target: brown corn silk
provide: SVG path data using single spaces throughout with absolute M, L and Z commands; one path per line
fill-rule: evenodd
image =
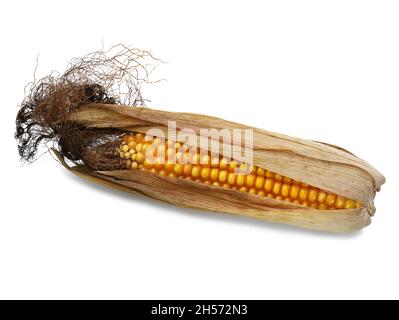
M 116 128 L 124 132 L 140 132 L 145 133 L 150 129 L 157 129 L 167 132 L 168 121 L 176 121 L 176 130 L 189 128 L 199 135 L 201 128 L 232 130 L 238 128 L 244 129 L 249 128 L 254 129 L 253 144 L 254 165 L 280 174 L 347 198 L 353 199 L 363 204 L 363 208 L 335 210 L 319 210 L 302 206 L 287 202 L 185 180 L 161 176 L 138 170 L 94 170 L 84 166 L 79 166 L 69 169 L 80 176 L 124 190 L 146 195 L 175 205 L 255 217 L 260 219 L 308 228 L 328 231 L 347 232 L 361 229 L 370 223 L 370 218 L 375 212 L 373 201 L 376 193 L 384 182 L 384 178 L 379 172 L 364 161 L 342 149 L 331 145 L 291 137 L 208 116 L 188 113 L 176 113 L 146 108 L 107 104 L 89 104 L 70 114 L 69 119 L 87 128 Z

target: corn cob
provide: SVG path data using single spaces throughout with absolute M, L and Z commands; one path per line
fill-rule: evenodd
M 123 135 L 120 147 L 115 151 L 124 160 L 126 168 L 134 170 L 141 170 L 156 174 L 173 178 L 182 178 L 219 187 L 241 191 L 278 200 L 291 202 L 295 204 L 322 210 L 332 210 L 362 208 L 361 203 L 326 191 L 279 174 L 274 172 L 219 156 L 212 158 L 210 152 L 202 155 L 199 148 L 192 150 L 178 142 L 167 141 L 160 144 L 159 139 L 137 133 Z M 242 174 L 237 174 L 236 169 L 241 169 Z

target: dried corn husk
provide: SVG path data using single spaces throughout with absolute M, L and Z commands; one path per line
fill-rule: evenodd
M 326 211 L 303 207 L 291 203 L 203 184 L 191 181 L 149 174 L 147 172 L 126 170 L 96 171 L 84 165 L 69 167 L 58 153 L 60 160 L 70 171 L 85 179 L 136 194 L 141 194 L 179 206 L 253 217 L 269 221 L 288 224 L 305 228 L 335 232 L 349 232 L 361 229 L 369 224 L 375 211 L 373 200 L 385 180 L 379 172 L 367 163 L 344 149 L 323 143 L 295 138 L 207 116 L 188 113 L 176 113 L 144 108 L 107 104 L 89 104 L 76 110 L 69 115 L 69 120 L 89 128 L 116 128 L 127 131 L 144 132 L 150 129 L 167 130 L 168 121 L 175 121 L 177 130 L 190 128 L 198 135 L 201 128 L 210 128 L 230 130 L 252 128 L 254 133 L 253 140 L 253 149 L 254 165 L 267 169 L 339 195 L 351 198 L 364 204 L 363 208 Z

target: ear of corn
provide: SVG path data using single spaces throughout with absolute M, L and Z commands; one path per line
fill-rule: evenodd
M 81 108 L 70 115 L 70 120 L 84 126 L 96 128 L 117 128 L 131 133 L 121 145 L 116 155 L 125 159 L 127 170 L 95 171 L 83 166 L 77 166 L 69 169 L 81 177 L 126 191 L 143 194 L 175 205 L 255 217 L 266 220 L 326 231 L 347 232 L 361 229 L 370 223 L 370 218 L 375 212 L 373 201 L 376 192 L 385 181 L 384 177 L 375 169 L 365 162 L 352 154 L 340 148 L 322 143 L 294 138 L 254 128 L 253 146 L 254 166 L 249 174 L 243 175 L 232 175 L 223 159 L 210 160 L 209 164 L 188 167 L 177 163 L 150 163 L 142 149 L 148 148 L 150 144 L 144 143 L 129 144 L 128 139 L 135 133 L 144 133 L 148 130 L 156 128 L 166 132 L 168 121 L 176 121 L 177 129 L 190 128 L 198 135 L 201 128 L 212 128 L 230 130 L 250 127 L 216 118 L 200 115 L 160 111 L 147 108 L 133 108 L 129 106 L 93 104 Z M 176 141 L 167 141 L 175 146 Z

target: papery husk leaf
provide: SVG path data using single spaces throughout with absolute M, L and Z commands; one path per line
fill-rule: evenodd
M 378 171 L 366 162 L 341 148 L 318 142 L 291 137 L 209 116 L 187 113 L 178 113 L 156 110 L 148 108 L 134 108 L 127 106 L 93 104 L 84 107 L 78 112 L 72 115 L 71 119 L 92 127 L 109 127 L 142 132 L 152 128 L 158 128 L 165 131 L 167 130 L 168 121 L 176 121 L 177 130 L 184 128 L 193 129 L 198 135 L 201 128 L 209 128 L 233 130 L 237 128 L 254 130 L 253 143 L 254 165 L 261 167 L 346 197 L 368 204 L 374 197 L 375 193 L 386 180 Z
M 95 171 L 83 165 L 70 167 L 58 152 L 54 151 L 64 166 L 71 172 L 79 177 L 95 183 L 137 195 L 144 195 L 177 206 L 249 217 L 276 223 L 281 223 L 309 229 L 343 233 L 357 231 L 370 224 L 371 218 L 366 208 L 342 210 L 318 210 L 310 208 L 306 208 L 290 203 L 228 189 L 221 188 L 188 180 L 173 178 L 150 174 L 139 170 L 133 171 L 129 170 Z
M 275 133 L 209 116 L 187 113 L 177 113 L 138 107 L 103 104 L 91 104 L 83 107 L 69 116 L 71 120 L 91 128 L 116 128 L 128 131 L 144 132 L 155 128 L 167 132 L 168 121 L 175 121 L 177 130 L 190 129 L 199 135 L 200 129 L 253 129 L 253 149 L 254 165 L 334 193 L 363 203 L 366 207 L 356 209 L 327 211 L 301 207 L 286 202 L 183 180 L 153 175 L 144 172 L 123 170 L 90 172 L 90 175 L 108 182 L 134 190 L 154 198 L 176 205 L 255 217 L 265 220 L 290 224 L 306 228 L 330 231 L 345 232 L 361 229 L 370 223 L 370 217 L 375 211 L 373 200 L 385 179 L 377 170 L 351 153 L 339 147 L 324 143 L 306 140 Z

